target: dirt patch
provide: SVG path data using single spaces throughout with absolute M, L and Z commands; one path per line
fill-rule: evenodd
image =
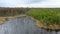
M 0 25 L 4 23 L 6 20 L 4 18 L 0 18 Z

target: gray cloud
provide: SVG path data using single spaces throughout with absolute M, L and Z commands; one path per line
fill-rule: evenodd
M 60 7 L 60 0 L 0 0 L 0 7 Z

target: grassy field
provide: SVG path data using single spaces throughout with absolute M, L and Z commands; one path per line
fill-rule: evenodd
M 47 26 L 51 25 L 56 24 L 60 25 L 60 9 L 33 9 L 31 10 L 26 14 L 33 17 L 34 17 L 34 18 L 39 20 L 44 24 L 49 25 Z

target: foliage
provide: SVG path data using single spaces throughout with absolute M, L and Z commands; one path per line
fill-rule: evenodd
M 33 17 L 41 21 L 43 21 L 41 22 L 48 25 L 55 24 L 59 24 L 60 26 L 60 11 L 59 10 L 47 9 L 34 9 L 36 10 L 31 10 L 26 14 Z

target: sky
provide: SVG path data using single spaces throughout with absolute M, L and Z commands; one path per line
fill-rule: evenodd
M 32 8 L 30 7 L 42 8 L 60 8 L 60 0 L 0 0 L 0 7 L 29 7 Z

